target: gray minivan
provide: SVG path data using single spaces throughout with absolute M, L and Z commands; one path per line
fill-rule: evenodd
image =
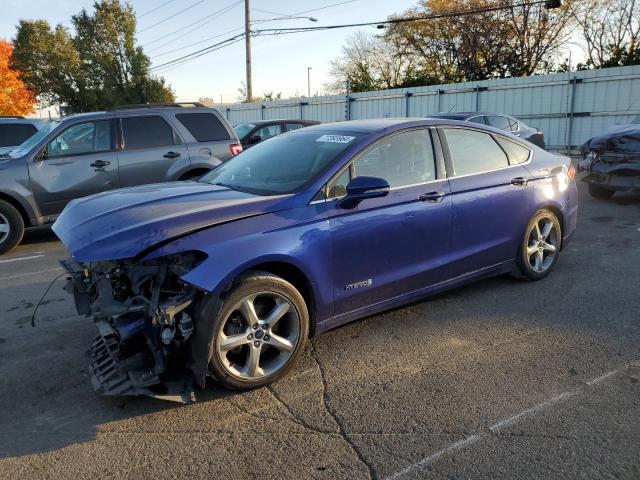
M 25 227 L 48 225 L 53 222 L 69 201 L 81 197 L 118 188 L 150 183 L 197 178 L 243 150 L 233 129 L 218 111 L 197 103 L 164 104 L 132 105 L 108 111 L 72 115 L 47 124 L 19 147 L 0 156 L 0 254 L 10 250 L 20 242 Z

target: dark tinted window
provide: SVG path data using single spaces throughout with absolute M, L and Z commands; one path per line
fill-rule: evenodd
M 469 121 L 474 123 L 485 124 L 486 124 L 484 116 L 476 116 L 478 117 L 473 117 L 468 120 Z
M 103 120 L 105 121 L 89 122 L 76 124 L 69 127 L 65 131 L 49 142 L 47 152 L 49 157 L 56 157 L 76 155 L 97 152 L 102 152 L 111 150 L 111 120 Z
M 36 127 L 30 124 L 0 124 L 0 147 L 18 146 L 33 135 L 37 131 Z
M 496 136 L 496 139 L 502 148 L 504 149 L 508 156 L 511 164 L 519 164 L 523 163 L 527 161 L 529 157 L 530 151 L 526 148 L 512 141 Z
M 173 130 L 169 124 L 160 116 L 141 116 L 139 117 L 128 117 L 122 118 L 122 127 L 125 149 L 135 149 L 174 145 L 174 137 Z
M 285 123 L 286 131 L 290 131 L 298 129 L 303 127 L 304 125 L 297 123 Z
M 508 166 L 508 161 L 504 152 L 492 137 L 491 135 L 481 132 L 459 128 L 446 128 L 444 131 L 452 160 L 455 176 L 465 175 L 492 170 Z
M 511 131 L 511 126 L 508 118 L 503 116 L 488 116 L 487 119 L 490 126 L 503 130 L 507 131 Z
M 309 182 L 317 178 L 342 152 L 356 143 L 364 134 L 349 132 L 321 132 L 303 130 L 275 137 L 266 142 L 262 142 L 232 158 L 214 169 L 199 180 L 215 184 L 223 184 L 239 190 L 257 194 L 268 195 L 298 191 Z
M 435 179 L 435 165 L 432 145 L 428 130 L 420 129 L 401 133 L 384 138 L 355 161 L 355 175 L 379 177 L 388 181 L 391 188 L 421 183 Z
M 205 142 L 227 140 L 231 139 L 228 132 L 220 120 L 212 113 L 183 113 L 176 114 L 176 118 L 181 122 L 198 142 Z

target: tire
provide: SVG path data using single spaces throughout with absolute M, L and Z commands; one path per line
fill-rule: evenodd
M 539 280 L 547 276 L 557 261 L 561 247 L 562 237 L 561 223 L 554 213 L 543 208 L 535 214 L 528 224 L 522 241 L 520 245 L 517 261 L 519 273 L 525 278 L 531 280 Z M 549 229 L 545 235 L 545 228 Z
M 309 316 L 307 307 L 302 296 L 290 283 L 279 277 L 269 273 L 256 271 L 244 275 L 237 280 L 230 291 L 222 300 L 222 305 L 217 308 L 204 308 L 208 311 L 219 311 L 218 315 L 213 320 L 213 333 L 210 351 L 209 372 L 220 385 L 233 390 L 247 390 L 270 384 L 285 375 L 295 364 L 301 355 L 308 336 L 309 328 Z M 212 298 L 211 302 L 218 301 Z
M 593 198 L 600 199 L 605 199 L 603 200 L 610 199 L 614 195 L 615 191 L 604 188 L 592 183 L 588 183 L 588 189 L 589 193 Z
M 22 217 L 16 208 L 6 201 L 0 200 L 0 254 L 6 253 L 16 247 L 22 239 L 24 234 L 24 222 Z

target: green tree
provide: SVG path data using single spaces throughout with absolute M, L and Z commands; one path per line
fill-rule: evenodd
M 77 112 L 101 110 L 123 104 L 165 102 L 174 102 L 174 94 L 163 78 L 154 77 L 150 72 L 150 62 L 140 46 L 135 46 L 136 17 L 131 6 L 121 4 L 119 0 L 102 0 L 94 2 L 94 11 L 91 15 L 84 9 L 72 18 L 75 35 L 60 25 L 52 29 L 45 20 L 21 20 L 16 35 L 12 60 L 14 67 L 22 71 L 25 83 L 39 94 L 41 99 L 48 104 L 62 104 L 68 112 Z

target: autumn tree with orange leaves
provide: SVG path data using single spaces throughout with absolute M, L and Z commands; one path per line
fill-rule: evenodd
M 33 112 L 36 100 L 34 92 L 27 88 L 21 79 L 18 71 L 11 69 L 9 64 L 13 48 L 10 42 L 0 39 L 0 115 L 25 115 Z

